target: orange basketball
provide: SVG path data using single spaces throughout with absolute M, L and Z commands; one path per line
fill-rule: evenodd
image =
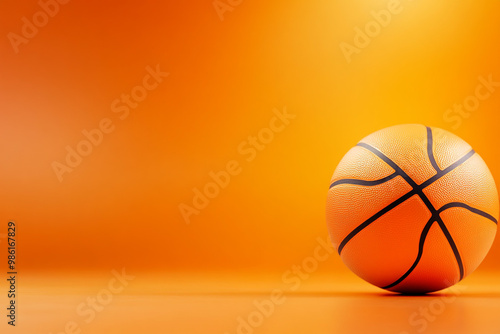
M 344 156 L 335 171 L 331 181 L 327 199 L 327 223 L 332 241 L 345 264 L 360 277 L 372 284 L 389 291 L 413 294 L 432 292 L 454 285 L 476 269 L 489 251 L 495 237 L 499 212 L 498 196 L 494 180 L 485 162 L 469 145 L 458 137 L 441 129 L 412 124 L 394 126 L 376 132 L 363 139 Z

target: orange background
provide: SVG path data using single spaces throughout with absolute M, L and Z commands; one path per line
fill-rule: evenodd
M 445 111 L 474 93 L 480 75 L 500 82 L 500 1 L 443 2 L 428 0 L 401 1 L 402 11 L 348 63 L 339 46 L 341 42 L 353 43 L 355 29 L 373 20 L 370 12 L 387 8 L 388 1 L 244 1 L 219 17 L 211 1 L 70 1 L 16 53 L 6 35 L 10 32 L 21 34 L 23 16 L 30 19 L 41 8 L 35 0 L 0 2 L 0 147 L 1 221 L 15 220 L 19 227 L 19 270 L 36 286 L 35 278 L 56 276 L 62 281 L 71 276 L 106 277 L 111 269 L 125 268 L 140 278 L 147 277 L 168 283 L 193 276 L 197 282 L 219 281 L 217 277 L 237 275 L 250 276 L 270 273 L 280 285 L 280 274 L 309 255 L 317 244 L 316 237 L 326 238 L 325 201 L 331 175 L 343 155 L 362 138 L 378 129 L 401 123 L 420 123 L 449 130 L 463 138 L 484 158 L 498 183 L 500 172 L 497 138 L 500 115 L 500 88 L 456 129 L 443 118 Z M 222 170 L 231 159 L 240 162 L 242 171 L 187 225 L 179 210 L 180 203 L 191 204 L 194 188 L 203 188 L 210 180 L 209 172 Z M 116 128 L 60 183 L 51 165 L 55 161 L 64 162 L 67 144 L 74 148 L 84 138 L 81 131 L 95 129 L 103 118 L 111 119 Z M 158 66 L 170 75 L 123 121 L 111 110 L 111 102 L 141 83 L 148 67 Z M 238 151 L 239 144 L 269 125 L 274 109 L 285 109 L 297 117 L 248 163 Z M 336 275 L 346 275 L 355 282 L 359 282 L 334 255 L 318 270 L 334 282 Z M 500 245 L 497 241 L 478 271 L 497 271 L 500 258 Z

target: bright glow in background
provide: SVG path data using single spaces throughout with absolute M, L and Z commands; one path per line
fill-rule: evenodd
M 23 16 L 30 17 L 41 8 L 36 1 L 2 1 L 0 5 L 0 145 L 1 225 L 15 219 L 19 226 L 19 256 L 26 281 L 36 284 L 38 278 L 55 275 L 62 281 L 71 277 L 106 277 L 111 269 L 125 268 L 139 278 L 150 277 L 169 285 L 173 277 L 194 277 L 201 282 L 220 275 L 275 275 L 278 284 L 281 273 L 311 254 L 318 237 L 326 238 L 325 201 L 331 175 L 343 155 L 363 137 L 379 129 L 401 123 L 419 123 L 443 128 L 460 136 L 482 156 L 499 183 L 498 126 L 500 122 L 500 87 L 456 129 L 442 118 L 445 111 L 474 93 L 480 75 L 500 81 L 500 1 L 437 2 L 430 0 L 401 1 L 402 13 L 393 16 L 391 23 L 348 63 L 339 48 L 341 42 L 353 43 L 355 26 L 362 27 L 372 19 L 370 11 L 386 8 L 387 1 L 284 1 L 246 0 L 220 20 L 210 1 L 69 1 L 16 55 L 6 35 L 10 32 L 20 33 Z M 191 204 L 194 187 L 201 188 L 210 181 L 209 172 L 222 170 L 229 160 L 238 160 L 244 170 L 187 226 L 178 209 L 180 203 Z M 116 129 L 60 183 L 50 165 L 54 161 L 64 162 L 67 144 L 74 148 L 83 137 L 80 131 L 94 129 L 102 118 L 111 118 Z M 297 117 L 250 164 L 237 151 L 238 144 L 267 126 L 275 108 L 285 108 Z M 123 122 L 111 111 L 111 102 L 142 82 L 148 65 L 171 73 Z M 336 255 L 319 269 L 334 282 L 336 275 L 351 275 Z M 498 270 L 500 245 L 497 240 L 479 272 Z

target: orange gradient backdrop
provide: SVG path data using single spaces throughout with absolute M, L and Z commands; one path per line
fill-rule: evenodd
M 500 1 L 441 2 L 429 0 L 401 1 L 402 11 L 348 63 L 339 46 L 342 42 L 353 44 L 355 29 L 373 20 L 370 12 L 387 8 L 388 1 L 280 1 L 247 0 L 219 17 L 211 1 L 70 1 L 16 53 L 7 37 L 9 32 L 20 34 L 24 15 L 30 19 L 40 8 L 37 2 L 7 0 L 0 3 L 0 135 L 0 185 L 1 224 L 14 219 L 19 227 L 19 255 L 24 273 L 51 271 L 81 272 L 126 267 L 132 272 L 281 272 L 310 255 L 318 237 L 326 237 L 325 206 L 329 180 L 339 160 L 360 139 L 381 128 L 402 123 L 419 123 L 452 131 L 470 144 L 484 159 L 499 183 L 498 126 L 500 122 L 500 86 L 456 129 L 444 119 L 444 112 L 474 93 L 480 76 L 500 81 Z M 180 203 L 191 204 L 194 190 L 211 181 L 209 172 L 222 170 L 231 159 L 240 162 L 241 173 L 231 178 L 230 184 L 187 224 L 179 211 Z M 116 128 L 60 183 L 51 165 L 55 161 L 64 162 L 68 145 L 74 148 L 84 137 L 81 131 L 95 129 L 103 118 L 110 118 Z M 123 121 L 111 108 L 111 102 L 141 83 L 149 65 L 170 73 Z M 250 163 L 237 151 L 240 144 L 269 125 L 275 108 L 296 116 Z M 497 269 L 500 258 L 500 245 L 497 241 L 479 270 Z M 348 272 L 337 258 L 321 268 L 328 272 Z

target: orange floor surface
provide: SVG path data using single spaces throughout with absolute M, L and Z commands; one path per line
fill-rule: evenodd
M 38 277 L 25 277 L 19 290 L 17 325 L 15 329 L 3 323 L 1 333 L 24 333 L 39 334 L 82 333 L 103 334 L 122 333 L 196 334 L 218 333 L 223 334 L 246 333 L 392 333 L 396 334 L 417 333 L 500 333 L 500 286 L 497 282 L 500 275 L 492 273 L 477 273 L 455 287 L 428 296 L 403 296 L 385 292 L 352 277 L 320 276 L 305 282 L 295 291 L 286 288 L 278 277 L 252 277 L 240 278 L 229 275 L 185 274 L 158 276 L 136 275 L 119 294 L 106 295 L 110 278 L 105 275 L 93 275 L 92 279 L 68 277 L 64 281 L 60 278 Z M 102 300 L 105 305 L 97 303 L 99 310 L 91 313 L 88 300 Z

